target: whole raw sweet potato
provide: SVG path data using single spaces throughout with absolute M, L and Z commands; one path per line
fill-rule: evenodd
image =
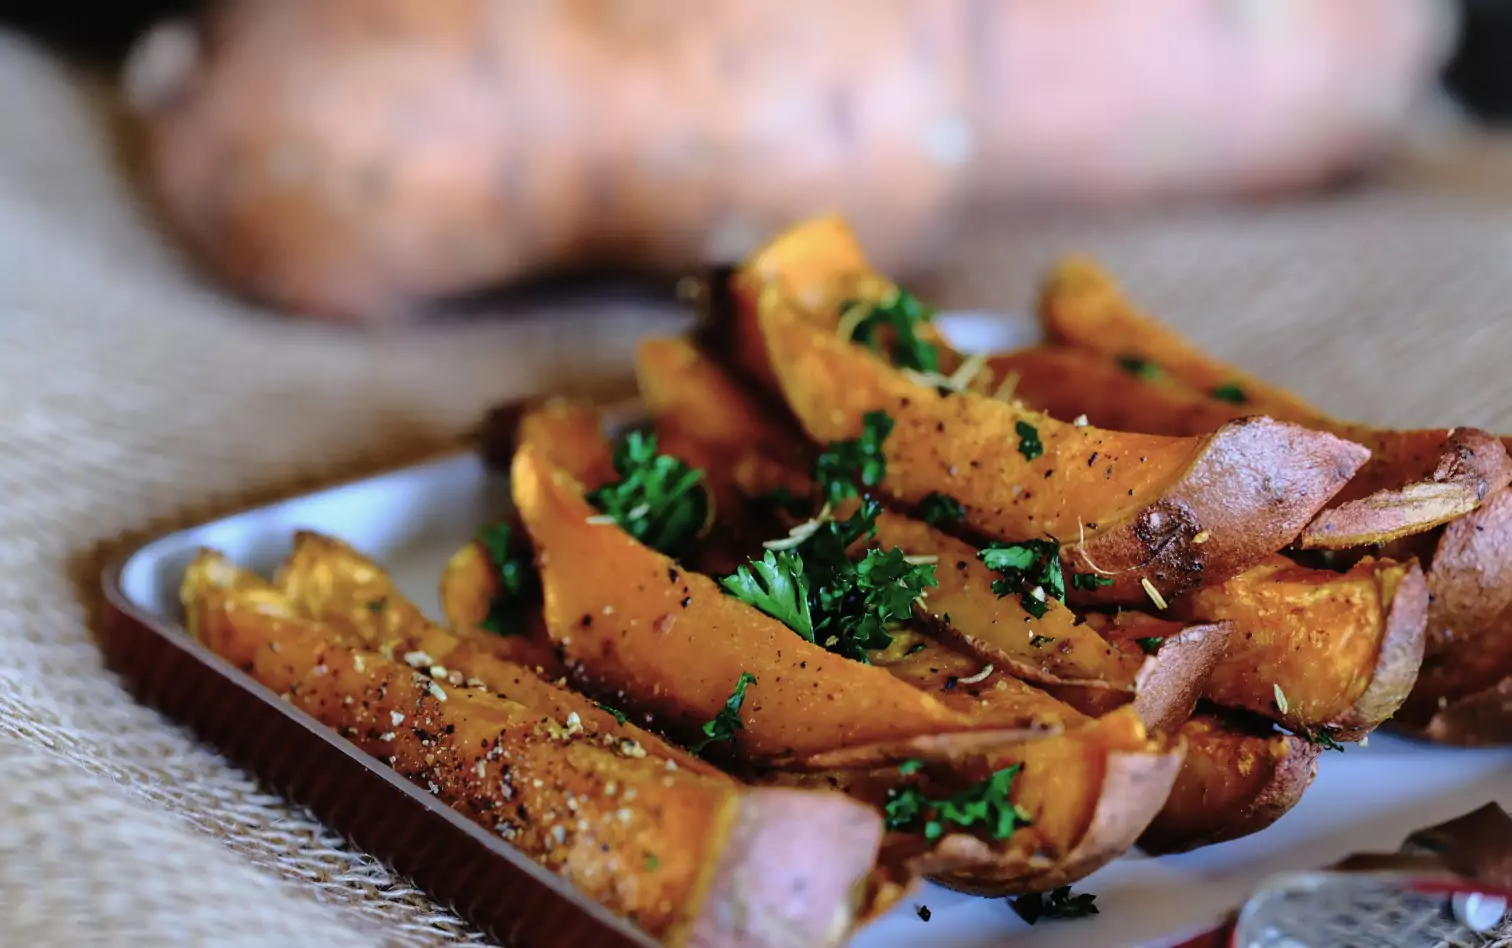
M 553 268 L 591 264 L 683 269 L 744 252 L 770 232 L 819 209 L 845 212 L 889 271 L 923 262 L 951 207 L 965 198 L 1108 200 L 1272 187 L 1317 180 L 1367 159 L 1398 123 L 1440 53 L 1443 15 L 1434 0 L 1331 0 L 1287 5 L 1279 15 L 1203 0 L 1170 0 L 1128 8 L 1108 4 L 884 0 L 812 4 L 794 0 L 498 2 L 487 0 L 219 0 L 194 24 L 168 24 L 147 35 L 127 70 L 127 87 L 145 129 L 147 176 L 178 234 L 235 287 L 281 306 L 344 318 L 378 318 L 432 297 L 456 295 Z

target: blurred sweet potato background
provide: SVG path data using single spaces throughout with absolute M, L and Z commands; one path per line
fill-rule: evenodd
M 1258 195 L 1326 185 L 1370 168 L 1391 150 L 1453 53 L 1463 10 L 1444 0 L 1159 0 L 1131 5 L 1079 0 L 875 0 L 812 4 L 789 0 L 572 0 L 504 3 L 487 0 L 217 0 L 204 4 L 156 2 L 118 5 L 104 20 L 53 13 L 39 25 L 117 58 L 141 151 L 143 182 L 168 229 L 232 289 L 294 313 L 367 321 L 411 313 L 427 303 L 541 275 L 592 267 L 673 273 L 741 253 L 785 224 L 825 209 L 846 213 L 882 266 L 905 275 L 928 268 L 963 206 L 1132 203 Z

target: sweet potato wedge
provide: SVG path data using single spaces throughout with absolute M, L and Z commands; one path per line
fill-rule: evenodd
M 275 584 L 300 616 L 352 634 L 381 653 L 400 660 L 450 686 L 480 687 L 561 720 L 576 714 L 581 726 L 593 733 L 639 744 L 647 753 L 696 772 L 716 772 L 709 764 L 576 692 L 549 682 L 545 668 L 508 660 L 493 643 L 520 636 L 500 637 L 485 632 L 464 636 L 435 626 L 399 592 L 383 569 L 341 540 L 302 530 L 295 535 L 292 551 L 277 573 Z
M 1184 746 L 1179 738 L 1149 735 L 1132 709 L 1123 709 L 1049 739 L 1004 748 L 990 754 L 961 755 L 951 767 L 925 766 L 915 774 L 903 774 L 897 767 L 848 769 L 821 773 L 773 773 L 767 781 L 789 786 L 834 786 L 882 808 L 899 788 L 920 785 L 931 798 L 945 796 L 1006 767 L 1018 765 L 1008 797 L 1031 821 L 1002 840 L 985 833 L 947 832 L 932 843 L 916 832 L 892 834 L 884 847 L 884 861 L 899 860 L 944 885 L 979 895 L 998 896 L 1045 890 L 1080 880 L 1127 850 L 1163 805 L 1179 769 Z
M 1217 704 L 1250 710 L 1303 733 L 1326 730 L 1338 739 L 1356 740 L 1395 713 L 1411 689 L 1421 663 L 1429 593 L 1419 565 L 1367 558 L 1343 574 L 1306 568 L 1279 556 L 1223 583 L 1197 590 L 1171 604 L 1172 615 L 1190 620 L 1232 622 L 1229 648 L 1208 676 L 1206 697 Z
M 270 689 L 577 886 L 580 890 L 671 945 L 789 945 L 795 936 L 829 946 L 842 941 L 882 835 L 876 814 L 838 794 L 744 789 L 725 776 L 669 769 L 667 762 L 604 743 L 584 730 L 498 695 L 471 688 L 447 688 L 332 627 L 300 617 L 275 591 L 263 590 L 254 598 L 225 580 L 230 565 L 208 552 L 188 568 L 182 592 L 193 635 Z M 819 860 L 798 850 L 811 845 L 825 856 Z
M 1097 352 L 1111 359 L 1139 360 L 1205 394 L 1228 391 L 1234 399 L 1242 398 L 1244 411 L 1285 420 L 1315 419 L 1319 413 L 1300 397 L 1216 360 L 1170 328 L 1135 307 L 1112 277 L 1092 259 L 1074 256 L 1056 263 L 1041 287 L 1037 311 L 1048 342 Z
M 1054 692 L 1078 707 L 1095 709 L 1098 714 L 1132 701 L 1147 728 L 1171 732 L 1187 719 L 1226 643 L 1229 628 L 1221 623 L 1162 629 L 1162 646 L 1152 655 L 1137 648 L 1118 648 L 1057 600 L 1047 601 L 1044 616 L 1031 616 L 1015 596 L 1000 597 L 991 590 L 997 575 L 982 564 L 974 547 L 924 523 L 885 511 L 877 520 L 877 541 L 884 546 L 896 546 L 909 555 L 938 555 L 937 581 L 916 611 L 939 631 L 994 666 L 1035 683 L 1063 686 Z M 1107 695 L 1078 694 L 1105 690 Z
M 1105 430 L 1175 437 L 1191 437 L 1213 432 L 1229 422 L 1254 412 L 1244 407 L 1214 399 L 1166 375 L 1142 378 L 1136 374 L 1140 366 L 1125 368 L 1099 351 L 1065 346 L 1043 346 L 990 356 L 985 369 L 1025 405 L 1066 423 L 1085 415 L 1090 424 Z
M 1321 747 L 1303 738 L 1275 731 L 1268 723 L 1260 726 L 1205 714 L 1190 719 L 1179 731 L 1185 742 L 1185 756 L 1166 803 L 1138 840 L 1139 849 L 1152 855 L 1181 852 L 1250 835 L 1268 827 L 1296 805 L 1315 776 Z
M 916 504 L 932 493 L 946 493 L 964 505 L 964 525 L 995 539 L 1020 540 L 1048 534 L 1064 542 L 1063 555 L 1072 572 L 1096 572 L 1113 581 L 1094 595 L 1103 602 L 1144 602 L 1147 582 L 1168 598 L 1197 585 L 1230 577 L 1290 543 L 1368 457 L 1368 450 L 1333 436 L 1263 418 L 1241 419 L 1204 438 L 1181 439 L 1122 434 L 1064 423 L 973 392 L 945 394 L 912 381 L 864 349 L 813 328 L 784 305 L 764 308 L 760 321 L 784 398 L 811 438 L 822 443 L 857 437 L 869 412 L 884 411 L 895 424 L 883 447 L 887 472 L 881 488 L 901 503 Z
M 941 733 L 980 731 L 973 738 L 984 745 L 1024 736 L 992 731 L 992 725 L 948 709 L 937 700 L 877 668 L 843 658 L 801 638 L 783 624 L 723 592 L 715 582 L 636 542 L 615 524 L 598 522 L 575 482 L 528 444 L 517 453 L 511 478 L 515 501 L 535 547 L 544 589 L 547 628 L 577 682 L 590 693 L 648 715 L 656 727 L 695 738 L 722 709 L 743 673 L 755 676 L 740 711 L 742 728 L 735 733 L 733 752 L 743 758 L 773 765 L 796 766 L 809 757 L 842 748 L 868 747 L 878 761 L 928 755 L 928 741 Z
M 1040 351 L 1019 356 L 1020 390 L 1030 404 L 1045 403 L 1062 412 L 1084 413 L 1105 427 L 1104 412 L 1123 430 L 1190 435 L 1216 430 L 1223 417 L 1262 414 L 1333 434 L 1371 449 L 1371 458 L 1297 539 L 1303 548 L 1341 549 L 1381 543 L 1433 529 L 1472 510 L 1512 480 L 1512 462 L 1498 438 L 1470 428 L 1400 431 L 1335 421 L 1288 391 L 1264 383 L 1214 359 L 1131 304 L 1111 278 L 1090 261 L 1075 259 L 1060 264 L 1045 285 L 1038 308 L 1047 335 L 1053 340 L 1110 360 L 1131 360 L 1141 376 L 1112 374 L 1107 367 L 1086 377 L 1052 376 L 1053 367 L 1030 368 L 1046 358 Z

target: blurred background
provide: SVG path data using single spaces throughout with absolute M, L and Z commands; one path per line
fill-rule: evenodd
M 937 305 L 1023 313 L 1050 261 L 1073 250 L 1098 256 L 1139 303 L 1221 358 L 1297 391 L 1337 417 L 1404 426 L 1470 425 L 1512 432 L 1512 137 L 1512 5 L 1502 0 L 834 0 L 499 0 L 127 0 L 89 9 L 71 2 L 0 7 L 0 756 L 15 779 L 0 783 L 0 835 L 0 909 L 0 944 L 73 944 L 124 931 L 123 944 L 220 943 L 226 931 L 316 918 L 367 919 L 428 944 L 472 938 L 454 916 L 129 698 L 102 668 L 91 636 L 101 562 L 126 539 L 452 446 L 494 402 L 535 392 L 623 390 L 635 340 L 687 324 L 671 289 L 676 277 L 745 252 L 787 223 L 824 211 L 844 212 L 880 265 Z M 211 883 L 258 877 L 256 899 L 231 898 Z

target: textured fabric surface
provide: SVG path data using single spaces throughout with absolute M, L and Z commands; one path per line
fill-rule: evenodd
M 557 309 L 521 303 L 505 318 L 454 318 L 411 331 L 355 335 L 281 320 L 216 293 L 157 236 L 117 168 L 108 96 L 19 40 L 0 35 L 0 944 L 443 944 L 477 939 L 455 917 L 156 714 L 135 705 L 103 667 L 93 635 L 101 559 L 128 539 L 331 478 L 405 460 L 454 439 L 491 401 L 544 388 L 601 386 L 624 376 L 633 339 L 680 323 L 675 309 L 606 298 Z M 1051 256 L 1074 247 L 1102 255 L 1141 301 L 1223 356 L 1294 387 L 1340 415 L 1400 424 L 1473 423 L 1512 431 L 1512 268 L 1512 150 L 1498 142 L 1472 141 L 1414 155 L 1377 184 L 1303 202 L 1179 210 L 1107 220 L 1006 217 L 971 228 L 929 291 L 948 304 L 1023 308 Z

